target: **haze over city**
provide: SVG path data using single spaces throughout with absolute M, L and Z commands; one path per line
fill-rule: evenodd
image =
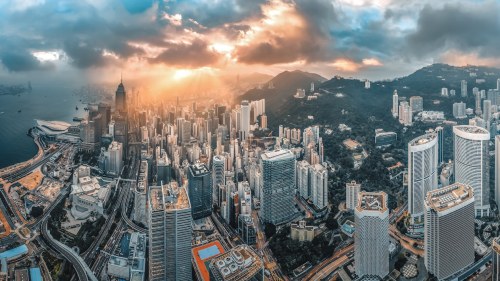
M 0 280 L 183 281 L 385 280 L 396 281 L 486 280 L 500 281 L 500 23 L 500 2 L 491 0 L 418 1 L 408 0 L 70 0 L 0 0 Z

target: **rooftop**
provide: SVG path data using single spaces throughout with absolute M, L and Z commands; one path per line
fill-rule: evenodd
M 437 138 L 437 135 L 432 133 L 430 133 L 418 137 L 410 141 L 409 145 L 412 146 L 416 146 L 426 144 Z
M 467 133 L 476 134 L 489 134 L 489 132 L 485 129 L 481 127 L 468 125 L 462 125 L 460 126 L 454 126 L 454 129 L 462 131 Z
M 387 194 L 384 192 L 361 192 L 359 193 L 358 204 L 357 209 L 360 211 L 376 211 L 385 212 L 387 209 Z
M 206 174 L 209 173 L 209 170 L 205 163 L 198 162 L 190 166 L 190 170 L 193 175 L 196 176 L 201 176 Z
M 210 275 L 207 266 L 206 262 L 215 256 L 221 254 L 225 253 L 224 249 L 221 244 L 217 239 L 216 241 L 210 242 L 201 246 L 193 248 L 192 251 L 196 266 L 196 269 L 202 277 L 202 281 L 210 281 Z
M 426 199 L 426 204 L 431 208 L 437 212 L 444 211 L 452 207 L 459 205 L 463 202 L 473 197 L 473 189 L 468 185 L 460 183 L 456 183 L 451 185 L 438 189 L 428 192 Z
M 150 187 L 150 197 L 151 207 L 153 211 L 168 210 L 177 210 L 190 208 L 189 198 L 185 187 L 179 187 L 176 181 L 171 183 L 160 186 L 154 186 Z
M 295 157 L 291 151 L 289 150 L 279 149 L 281 150 L 268 151 L 262 154 L 262 156 L 261 156 L 263 160 L 276 160 L 287 159 L 291 157 Z
M 239 245 L 232 249 L 228 252 L 220 255 L 212 259 L 210 263 L 210 269 L 216 280 L 233 281 L 237 281 L 250 280 L 255 274 L 263 269 L 263 262 L 253 249 L 247 245 Z

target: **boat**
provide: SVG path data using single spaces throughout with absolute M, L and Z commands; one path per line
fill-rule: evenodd
M 80 121 L 84 120 L 84 118 L 78 117 L 73 117 L 73 121 L 78 122 L 82 122 Z

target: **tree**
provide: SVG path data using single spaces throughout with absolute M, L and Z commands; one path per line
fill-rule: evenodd
M 266 223 L 264 229 L 265 236 L 269 239 L 276 234 L 276 227 L 275 225 L 270 223 Z
M 31 212 L 31 217 L 32 215 L 35 219 L 36 218 L 40 217 L 43 213 L 43 208 L 38 206 L 33 206 Z

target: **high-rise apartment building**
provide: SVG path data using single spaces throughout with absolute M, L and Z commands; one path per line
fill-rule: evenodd
M 472 187 L 461 183 L 457 183 L 438 189 L 429 192 L 426 197 L 425 204 L 426 211 L 425 216 L 425 229 L 424 244 L 425 252 L 424 261 L 428 272 L 433 274 L 439 280 L 443 280 L 465 268 L 474 262 L 475 255 L 474 246 L 474 193 Z
M 299 193 L 303 198 L 307 199 L 309 198 L 311 194 L 310 190 L 309 177 L 309 167 L 311 166 L 307 161 L 303 160 L 297 162 L 296 166 L 296 181 L 297 189 Z
M 176 182 L 172 182 L 161 186 L 151 186 L 149 189 L 149 281 L 192 280 L 191 257 L 192 222 L 190 201 L 185 187 L 179 187 Z
M 313 203 L 317 208 L 322 209 L 328 205 L 328 171 L 323 165 L 319 164 L 315 164 L 310 167 L 309 171 L 310 177 L 311 195 Z
M 423 111 L 423 98 L 420 96 L 414 96 L 410 97 L 410 107 L 413 113 L 419 112 Z
M 466 80 L 462 80 L 461 83 L 461 97 L 467 97 L 468 93 L 467 92 L 467 82 Z
M 250 130 L 250 110 L 249 103 L 246 99 L 241 102 L 241 110 L 240 108 L 241 113 L 241 117 L 240 122 L 241 122 L 240 126 L 241 136 L 241 140 L 245 140 L 248 138 Z
M 355 209 L 355 225 L 356 229 L 354 242 L 356 270 L 356 274 L 361 278 L 371 277 L 383 279 L 389 272 L 389 254 L 388 250 L 389 244 L 389 212 L 387 198 L 387 194 L 383 192 L 360 192 L 357 205 Z
M 351 181 L 350 183 L 346 183 L 346 209 L 349 210 L 353 210 L 356 208 L 358 199 L 359 192 L 361 192 L 361 184 L 357 183 L 355 182 L 357 181 Z
M 483 100 L 483 119 L 487 122 L 489 122 L 491 118 L 492 112 L 491 110 L 492 104 L 490 100 Z
M 408 211 L 411 215 L 409 231 L 416 235 L 423 234 L 424 212 L 424 202 L 426 193 L 438 187 L 438 139 L 436 133 L 429 133 L 418 137 L 408 143 Z
M 198 219 L 210 216 L 212 211 L 212 184 L 211 175 L 207 166 L 202 163 L 198 162 L 188 167 L 188 192 L 192 211 L 193 219 Z
M 440 165 L 444 163 L 445 162 L 444 157 L 444 128 L 441 126 L 437 126 L 434 131 L 436 132 L 438 140 L 438 165 Z
M 399 100 L 397 92 L 397 90 L 394 90 L 393 96 L 392 99 L 392 114 L 394 118 L 396 118 L 398 117 L 399 109 Z
M 295 186 L 295 156 L 290 150 L 276 150 L 266 152 L 261 155 L 262 186 L 261 203 L 261 215 L 264 222 L 268 222 L 274 224 L 286 223 L 293 218 L 296 212 L 294 200 Z
M 455 182 L 457 182 L 469 185 L 473 188 L 475 201 L 476 217 L 488 216 L 490 211 L 489 194 L 490 189 L 489 184 L 489 144 L 490 136 L 489 131 L 483 128 L 476 126 L 461 125 L 453 127 L 454 139 L 454 157 L 455 161 L 454 168 Z
M 460 102 L 458 103 L 453 103 L 453 117 L 457 119 L 462 119 L 467 117 L 466 110 L 466 105 L 464 102 Z

